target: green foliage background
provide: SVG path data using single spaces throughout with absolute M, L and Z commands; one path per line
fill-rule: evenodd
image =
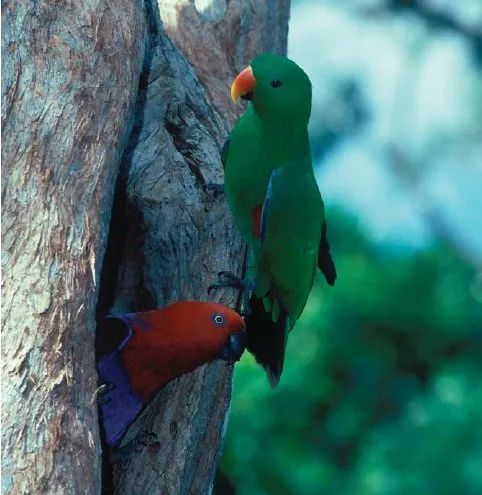
M 388 495 L 423 494 L 482 494 L 482 349 L 481 308 L 475 299 L 482 296 L 481 281 L 453 250 L 442 244 L 413 255 L 381 252 L 362 235 L 350 219 L 330 211 L 332 244 L 337 247 L 338 285 L 331 291 L 320 277 L 303 316 L 290 338 L 285 371 L 279 388 L 271 390 L 263 374 L 249 355 L 244 356 L 235 373 L 235 389 L 227 440 L 220 470 L 226 473 L 239 494 L 304 494 L 309 495 L 332 494 Z
M 290 55 L 308 70 L 314 84 L 315 94 L 311 129 L 315 166 L 328 210 L 329 234 L 339 278 L 333 290 L 319 276 L 303 315 L 289 339 L 284 375 L 278 388 L 271 390 L 263 372 L 246 353 L 235 369 L 234 394 L 225 447 L 214 493 L 248 495 L 477 495 L 482 493 L 482 176 L 482 4 L 476 0 L 450 4 L 432 1 L 307 2 L 294 2 L 290 31 Z M 390 81 L 383 68 L 395 66 L 400 58 L 400 73 Z M 394 105 L 389 98 L 376 99 L 392 83 Z M 308 24 L 323 39 L 320 49 Z M 390 53 L 381 53 L 391 43 Z

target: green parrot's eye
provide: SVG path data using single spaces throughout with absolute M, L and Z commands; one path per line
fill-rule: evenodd
M 225 322 L 225 321 L 224 317 L 220 314 L 214 314 L 212 318 L 216 326 L 220 326 L 220 327 L 224 326 Z
M 271 85 L 273 88 L 277 88 L 281 86 L 281 81 L 277 80 L 273 80 L 271 83 Z

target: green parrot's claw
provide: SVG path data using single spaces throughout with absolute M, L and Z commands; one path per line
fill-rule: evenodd
M 229 271 L 222 271 L 218 273 L 218 281 L 210 285 L 207 290 L 208 294 L 214 289 L 235 288 L 241 292 L 242 311 L 241 312 L 241 316 L 247 316 L 251 313 L 250 302 L 251 294 L 255 287 L 253 281 L 241 278 Z
M 204 185 L 203 189 L 206 194 L 210 194 L 216 198 L 221 195 L 224 194 L 224 186 L 221 184 L 211 183 L 209 183 Z

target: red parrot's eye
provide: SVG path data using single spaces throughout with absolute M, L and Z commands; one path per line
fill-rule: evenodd
M 224 317 L 220 314 L 214 314 L 212 318 L 212 319 L 216 326 L 223 327 L 225 323 L 225 321 Z

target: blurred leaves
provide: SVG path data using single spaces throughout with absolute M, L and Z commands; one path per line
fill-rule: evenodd
M 340 145 L 343 140 L 351 136 L 361 128 L 366 123 L 369 118 L 368 110 L 362 96 L 358 82 L 350 79 L 338 80 L 333 86 L 329 101 L 325 102 L 324 105 L 313 105 L 310 129 L 310 135 L 313 161 L 317 163 L 324 159 L 333 149 L 336 146 Z

